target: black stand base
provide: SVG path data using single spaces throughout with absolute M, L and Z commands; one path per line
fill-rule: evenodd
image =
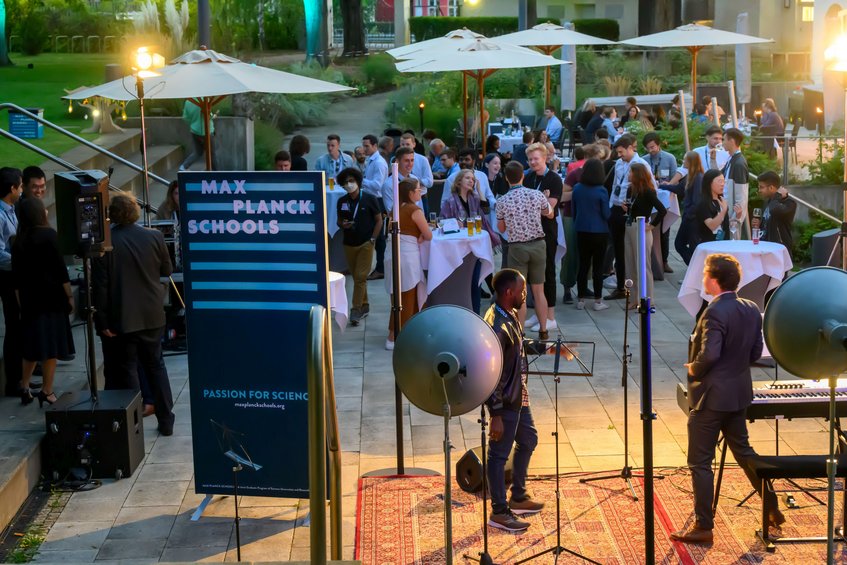
M 625 481 L 630 491 L 633 500 L 638 501 L 639 499 L 632 484 L 632 478 L 643 478 L 645 475 L 638 474 L 634 474 L 631 467 L 626 466 L 622 468 L 620 473 L 616 475 L 608 475 L 596 477 L 583 478 L 578 481 L 581 483 L 587 483 L 604 480 L 619 478 Z M 663 479 L 663 476 L 655 476 L 654 479 Z
M 555 556 L 558 556 L 564 553 L 569 554 L 584 560 L 589 563 L 592 563 L 596 565 L 601 565 L 600 563 L 578 553 L 561 546 L 555 546 L 523 560 L 515 562 L 515 565 L 527 562 L 536 558 L 550 553 Z
M 478 557 L 473 557 L 466 554 L 462 555 L 464 559 L 477 562 L 481 565 L 494 565 L 493 560 L 488 552 L 488 525 L 487 514 L 488 510 L 487 505 L 488 481 L 487 476 L 486 433 L 487 423 L 485 411 L 485 403 L 480 407 L 480 417 L 478 420 L 481 430 L 481 439 L 482 477 L 483 513 L 483 551 L 478 553 Z

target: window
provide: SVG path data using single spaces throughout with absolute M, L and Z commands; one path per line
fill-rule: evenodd
M 565 7 L 562 5 L 549 5 L 547 8 L 547 18 L 555 18 L 560 20 L 565 18 Z
M 574 4 L 575 16 L 576 19 L 586 19 L 595 17 L 595 4 L 586 4 L 583 3 L 579 4 Z
M 623 4 L 607 4 L 605 8 L 605 17 L 608 19 L 613 19 L 618 20 L 623 19 L 624 15 L 624 8 Z
M 814 22 L 814 6 L 803 6 L 802 9 L 801 22 Z

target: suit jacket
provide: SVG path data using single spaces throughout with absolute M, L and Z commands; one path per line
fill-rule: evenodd
M 695 329 L 689 357 L 691 368 L 688 378 L 688 394 L 689 404 L 692 409 L 734 412 L 749 407 L 753 398 L 750 365 L 761 357 L 763 347 L 762 328 L 762 318 L 755 303 L 739 297 L 733 292 L 722 294 L 715 298 L 703 313 Z
M 96 330 L 101 332 L 107 329 L 120 334 L 160 328 L 165 325 L 164 300 L 165 285 L 160 282 L 160 277 L 172 274 L 172 265 L 162 232 L 135 224 L 112 226 L 112 240 L 113 250 L 92 262 L 92 280 Z

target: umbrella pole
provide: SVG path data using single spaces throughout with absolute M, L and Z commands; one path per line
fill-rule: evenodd
M 551 105 L 552 82 L 551 71 L 551 67 L 547 66 L 545 69 L 545 84 L 546 90 L 545 103 L 545 107 Z M 559 46 L 543 46 L 539 48 L 541 52 L 549 56 L 551 56 Z
M 144 223 L 146 227 L 150 226 L 149 180 L 146 130 L 144 100 L 144 89 L 142 77 L 136 75 L 136 89 L 139 102 L 140 120 L 141 125 L 142 173 L 142 180 L 144 208 L 143 213 Z
M 688 113 L 686 108 L 684 92 L 681 88 L 678 92 L 680 100 L 680 106 L 681 118 L 684 136 L 685 150 L 687 152 L 691 150 L 688 127 Z
M 480 138 L 480 147 L 484 148 L 485 140 L 487 136 L 485 119 L 484 115 L 485 111 L 484 104 L 484 82 L 485 76 L 484 71 L 478 71 L 477 76 L 480 109 L 480 128 L 479 132 Z
M 466 72 L 462 72 L 462 98 L 463 120 L 463 147 L 468 147 L 468 127 L 467 104 L 467 82 L 468 76 Z
M 697 97 L 697 66 L 698 54 L 701 48 L 702 47 L 697 46 L 688 47 L 692 57 L 691 68 L 691 84 L 692 98 L 696 103 Z
M 212 144 L 210 128 L 211 116 L 211 99 L 207 97 L 201 98 L 201 110 L 203 114 L 204 121 L 205 143 L 205 151 L 206 171 L 212 171 Z

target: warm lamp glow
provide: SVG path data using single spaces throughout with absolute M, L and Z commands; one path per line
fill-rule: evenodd
M 135 58 L 135 65 L 138 69 L 143 71 L 151 68 L 153 64 L 153 55 L 149 53 L 147 47 L 141 47 L 136 51 Z
M 139 47 L 134 54 L 134 68 L 138 73 L 138 77 L 145 78 L 160 76 L 150 69 L 160 68 L 165 66 L 165 60 L 163 56 L 157 53 L 151 53 L 149 47 Z
M 425 104 L 422 100 L 419 104 L 419 108 L 421 109 L 423 109 L 425 108 Z
M 761 116 L 762 114 L 762 110 L 758 110 L 758 109 L 754 111 L 754 115 L 757 116 Z
M 72 113 L 73 111 L 73 104 L 71 100 L 69 100 L 68 111 L 68 113 Z
M 464 0 L 470 5 L 474 5 L 478 4 L 479 0 Z
M 95 117 L 95 118 L 100 116 L 100 112 L 98 109 L 94 109 L 92 112 L 92 116 Z
M 823 113 L 823 109 L 820 107 L 816 107 L 815 111 L 816 111 L 817 114 L 821 114 Z
M 824 51 L 824 57 L 826 61 L 843 60 L 847 59 L 847 34 L 838 36 L 833 44 Z

